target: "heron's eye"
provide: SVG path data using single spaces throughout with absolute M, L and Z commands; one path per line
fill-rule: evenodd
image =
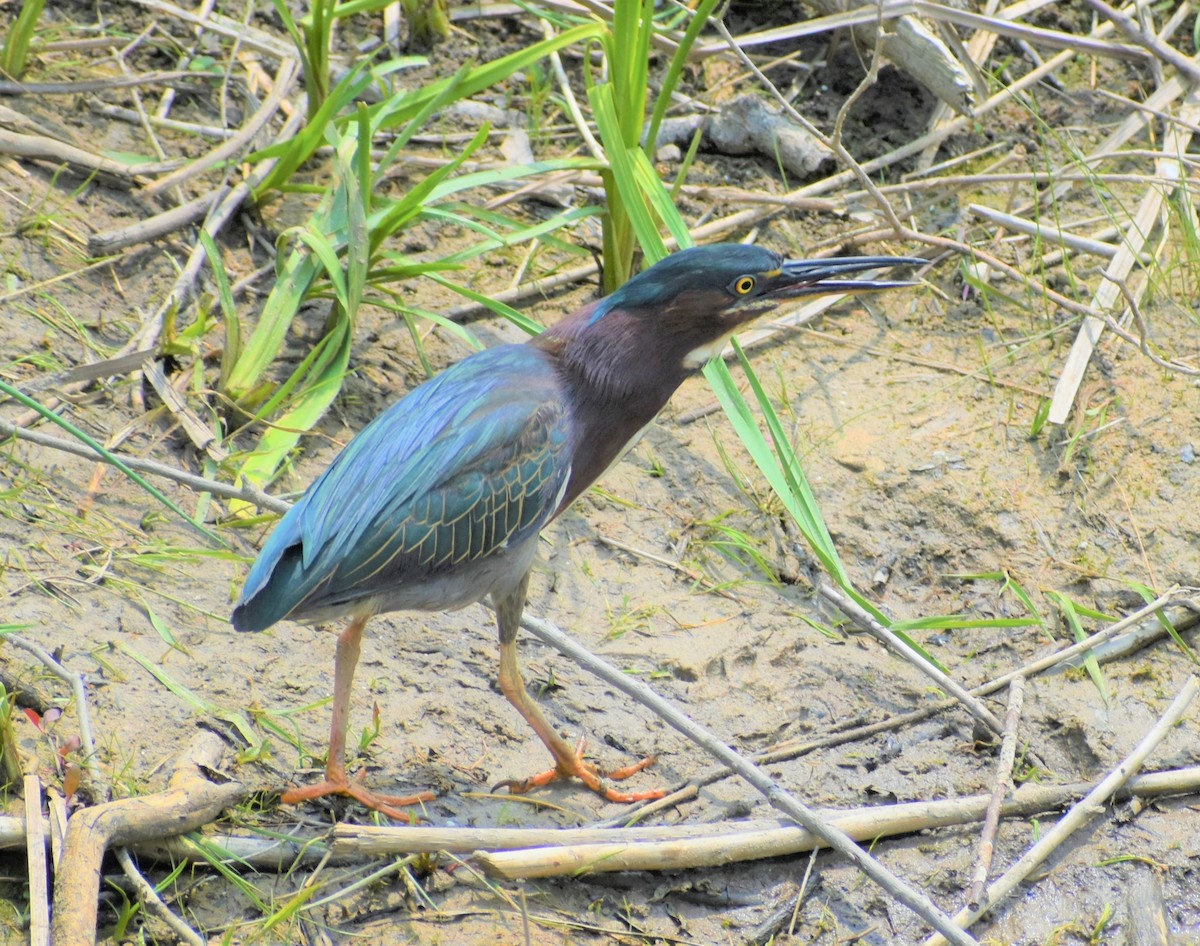
M 738 278 L 733 284 L 734 291 L 739 295 L 748 295 L 753 291 L 756 285 L 756 281 L 752 276 L 746 275 Z

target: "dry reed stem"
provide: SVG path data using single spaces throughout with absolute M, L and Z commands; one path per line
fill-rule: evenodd
M 49 943 L 50 921 L 50 911 L 46 852 L 47 834 L 42 809 L 42 788 L 40 778 L 35 774 L 26 774 L 23 780 L 29 894 L 28 899 L 29 908 L 30 946 L 45 946 Z
M 731 863 L 793 855 L 822 847 L 822 842 L 804 828 L 784 825 L 724 824 L 725 833 L 707 836 L 608 841 L 575 840 L 566 833 L 555 839 L 530 838 L 535 847 L 513 850 L 476 851 L 475 858 L 489 875 L 513 879 L 631 870 L 670 870 L 726 866 Z M 929 802 L 915 802 L 846 811 L 822 811 L 832 824 L 855 839 L 865 841 L 979 822 L 985 817 L 992 800 L 988 794 Z M 1000 813 L 1004 818 L 1027 817 L 1058 809 L 1094 789 L 1094 785 L 1050 786 L 1029 784 L 1021 788 L 1001 804 Z M 335 847 L 346 853 L 360 845 L 368 852 L 391 855 L 414 849 L 405 828 L 358 829 L 339 826 L 335 831 Z M 1131 792 L 1157 794 L 1196 791 L 1200 786 L 1200 766 L 1178 771 L 1147 776 L 1130 784 Z
M 624 828 L 467 828 L 461 827 L 336 825 L 331 833 L 294 830 L 289 838 L 267 837 L 245 832 L 217 832 L 206 835 L 206 840 L 246 868 L 282 872 L 302 866 L 360 863 L 369 858 L 438 853 L 469 854 L 479 851 L 523 850 L 548 846 L 567 847 L 615 842 L 629 846 L 674 845 L 687 840 L 711 840 L 715 849 L 750 831 L 766 838 L 758 857 L 782 856 L 801 852 L 791 847 L 796 839 L 811 837 L 790 822 L 779 819 L 753 819 L 744 821 Z M 820 809 L 821 814 L 837 822 L 859 826 L 853 830 L 890 836 L 978 822 L 984 817 L 992 796 L 977 795 L 961 798 L 852 809 Z M 1001 806 L 1002 817 L 1026 817 L 1061 809 L 1091 791 L 1097 783 L 1050 785 L 1028 783 L 1015 791 Z M 1142 775 L 1130 780 L 1118 796 L 1148 798 L 1200 792 L 1200 765 Z M 136 843 L 129 847 L 140 858 L 170 863 L 186 860 L 201 867 L 208 862 L 196 844 L 179 836 Z M 18 849 L 26 845 L 26 819 L 15 816 L 0 816 L 0 850 Z M 649 858 L 665 861 L 653 853 Z
M 1163 208 L 1180 176 L 1179 159 L 1163 159 L 1156 160 L 1156 174 L 1173 184 L 1162 187 L 1152 187 L 1145 195 L 1114 256 L 1104 271 L 1104 281 L 1094 295 L 1091 307 L 1106 314 L 1121 296 L 1121 284 L 1127 279 L 1158 226 L 1163 223 Z M 1106 325 L 1106 319 L 1096 316 L 1087 316 L 1084 321 L 1068 355 L 1053 395 L 1047 418 L 1050 423 L 1061 425 L 1066 422 L 1093 351 Z M 1193 136 L 1187 125 L 1173 124 L 1166 129 L 1164 153 L 1181 155 L 1186 152 Z M 1181 113 L 1190 125 L 1200 119 L 1200 94 L 1194 89 L 1182 106 Z M 1139 300 L 1148 283 L 1144 279 L 1132 290 L 1134 306 Z
M 1112 244 L 1069 233 L 1065 229 L 1012 214 L 1005 213 L 977 204 L 967 204 L 967 211 L 995 225 L 1029 236 L 1035 237 L 1044 242 L 1052 243 L 1085 253 L 1111 259 L 1117 254 L 1118 248 Z
M 588 651 L 552 624 L 526 614 L 521 626 L 571 659 L 581 667 L 653 711 L 658 717 L 730 768 L 762 794 L 771 805 L 795 820 L 849 860 L 878 885 L 944 935 L 947 940 L 965 946 L 976 941 L 947 923 L 948 918 L 923 893 L 894 875 L 858 846 L 843 832 L 831 827 L 810 808 L 785 791 L 765 773 L 673 706 L 640 681 L 630 677 Z
M 1010 683 L 1004 734 L 996 766 L 996 774 L 981 833 L 977 862 L 968 896 L 968 905 L 975 907 L 982 896 L 994 854 L 994 843 L 998 828 L 1003 801 L 1012 789 L 1013 783 L 1012 772 L 1015 759 L 1018 728 L 1021 712 L 1025 678 L 1017 675 Z
M 949 692 L 973 717 L 998 736 L 1002 736 L 1005 731 L 1003 724 L 976 698 L 957 682 L 907 645 L 891 629 L 886 627 L 845 594 L 822 581 L 816 587 L 817 594 L 838 609 L 859 627 L 867 632 L 890 651 L 930 678 L 937 686 Z
M 136 844 L 198 829 L 245 799 L 249 792 L 236 780 L 218 784 L 208 780 L 207 771 L 215 767 L 223 750 L 220 739 L 212 733 L 200 733 L 183 754 L 165 792 L 109 802 L 76 812 L 69 821 L 65 848 L 54 890 L 55 911 L 51 929 L 51 946 L 77 946 L 95 941 L 101 864 L 107 849 Z
M 1131 752 L 1083 799 L 1075 805 L 1001 877 L 990 885 L 978 907 L 960 911 L 954 918 L 954 922 L 964 928 L 968 927 L 1008 896 L 1062 844 L 1074 831 L 1088 823 L 1101 813 L 1108 801 L 1142 765 L 1150 754 L 1181 719 L 1200 688 L 1200 680 L 1191 675 L 1161 718 Z M 929 938 L 924 946 L 942 946 L 947 940 L 939 933 Z

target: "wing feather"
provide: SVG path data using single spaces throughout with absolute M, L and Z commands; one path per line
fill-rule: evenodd
M 350 442 L 277 525 L 252 568 L 234 615 L 235 627 L 261 630 L 283 617 L 354 605 L 355 601 L 394 594 L 397 588 L 467 566 L 532 538 L 555 514 L 569 470 L 568 427 L 559 383 L 547 355 L 528 345 L 509 345 L 472 355 L 418 388 L 377 417 Z M 481 598 L 490 588 L 466 589 Z

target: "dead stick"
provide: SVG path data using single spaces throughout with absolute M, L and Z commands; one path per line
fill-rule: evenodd
M 88 237 L 88 250 L 91 255 L 98 256 L 119 252 L 129 246 L 154 241 L 191 225 L 207 216 L 213 207 L 226 197 L 231 189 L 229 185 L 222 185 L 213 190 L 207 191 L 197 198 L 122 228 L 93 234 Z
M 924 658 L 917 654 L 888 628 L 884 626 L 864 609 L 844 594 L 823 582 L 818 582 L 817 591 L 820 596 L 840 610 L 857 625 L 865 630 L 898 656 L 904 659 L 930 678 L 940 687 L 950 693 L 979 721 L 997 735 L 1003 735 L 1004 728 L 997 718 L 963 687 Z
M 1159 610 L 1180 632 L 1200 622 L 1200 603 L 1187 595 L 1194 594 L 1194 589 L 1182 590 L 1176 587 L 1120 621 L 1062 650 L 1043 657 L 969 691 L 973 697 L 985 696 L 1003 689 L 1018 675 L 1028 678 L 1047 670 L 1127 631 L 1131 627 L 1165 636 L 1166 632 L 1158 618 Z M 803 740 L 787 740 L 752 756 L 754 764 L 765 765 L 794 759 L 817 750 L 856 741 L 927 719 L 959 704 L 957 700 L 948 698 L 918 709 L 876 722 Z M 657 801 L 623 810 L 619 816 L 597 823 L 598 827 L 609 824 L 628 823 L 635 818 L 643 818 L 651 812 L 674 806 L 695 796 L 698 788 L 720 781 L 732 774 L 727 768 L 713 768 L 690 780 L 684 785 Z M 1167 607 L 1177 601 L 1182 607 Z
M 275 76 L 269 93 L 262 103 L 237 134 L 200 158 L 160 178 L 143 189 L 148 195 L 158 195 L 171 187 L 175 187 L 213 167 L 235 157 L 248 148 L 252 140 L 278 111 L 291 90 L 299 70 L 296 60 L 289 57 L 282 60 Z
M 45 946 L 49 941 L 50 910 L 49 906 L 45 823 L 42 811 L 42 797 L 41 782 L 37 775 L 26 774 L 23 781 L 27 836 L 27 861 L 29 873 L 30 946 Z
M 798 822 L 850 861 L 877 884 L 953 942 L 962 946 L 975 943 L 974 939 L 948 923 L 945 914 L 917 889 L 893 874 L 840 831 L 831 827 L 810 808 L 785 791 L 761 769 L 753 765 L 707 730 L 700 726 L 644 684 L 626 675 L 591 653 L 550 623 L 527 615 L 522 622 L 522 626 L 573 660 L 582 667 L 650 709 L 658 716 L 707 752 L 728 766 L 763 795 L 771 805 Z
M 224 810 L 241 802 L 249 793 L 239 782 L 213 783 L 206 776 L 204 767 L 214 767 L 223 748 L 218 737 L 204 732 L 195 739 L 182 758 L 165 792 L 115 801 L 79 811 L 69 821 L 64 855 L 55 885 L 55 911 L 51 929 L 51 946 L 74 946 L 95 941 L 102 859 L 108 848 L 143 842 L 192 831 L 215 819 Z
M 148 882 L 138 869 L 126 847 L 120 847 L 114 852 L 125 875 L 135 889 L 139 902 L 168 926 L 179 940 L 187 946 L 206 946 L 206 940 L 171 911 L 161 898 L 153 885 Z
M 1018 726 L 1023 701 L 1024 677 L 1016 676 L 1010 684 L 1008 705 L 1005 724 L 1005 731 L 997 764 L 996 776 L 981 835 L 978 858 L 973 881 L 968 898 L 968 904 L 972 907 L 977 906 L 983 894 L 994 851 L 994 842 L 998 828 L 1002 803 L 1013 785 L 1012 772 L 1015 759 Z
M 954 918 L 954 922 L 964 928 L 972 924 L 1010 894 L 1076 830 L 1089 822 L 1102 811 L 1110 798 L 1144 762 L 1149 755 L 1180 720 L 1200 688 L 1200 680 L 1191 675 L 1166 712 L 1135 748 L 1092 792 L 1070 809 L 1058 823 L 1034 845 L 1000 878 L 989 886 L 978 908 L 960 911 Z M 939 932 L 926 941 L 925 946 L 942 946 L 946 941 Z
M 799 853 L 787 843 L 786 832 L 796 835 L 797 828 L 789 821 L 768 818 L 709 824 L 688 824 L 620 829 L 576 828 L 553 829 L 432 827 L 406 826 L 393 828 L 343 824 L 335 826 L 330 847 L 328 832 L 294 831 L 287 838 L 265 838 L 258 834 L 221 832 L 205 836 L 210 844 L 225 851 L 240 867 L 281 873 L 298 864 L 311 866 L 326 858 L 330 864 L 360 863 L 365 858 L 443 852 L 465 854 L 483 850 L 513 850 L 534 847 L 626 842 L 650 849 L 655 844 L 675 844 L 686 839 L 740 836 L 748 832 L 762 832 L 768 840 L 757 856 L 768 857 Z M 864 809 L 820 809 L 820 813 L 836 822 L 858 822 L 872 838 L 976 822 L 983 818 L 991 796 L 977 795 L 947 800 L 904 803 Z M 1059 785 L 1025 784 L 1002 803 L 1001 816 L 1007 818 L 1024 817 L 1062 809 L 1094 789 L 1096 782 Z M 1200 766 L 1144 774 L 1130 780 L 1117 796 L 1147 798 L 1200 792 Z M 171 863 L 185 860 L 202 866 L 207 863 L 202 849 L 184 836 L 138 843 L 131 848 L 139 858 Z M 0 815 L 0 850 L 18 850 L 26 845 L 25 818 Z
M 725 866 L 731 863 L 795 855 L 824 846 L 818 838 L 800 827 L 758 822 L 722 824 L 724 835 L 662 837 L 641 841 L 624 838 L 592 840 L 590 832 L 580 844 L 571 840 L 580 832 L 572 829 L 561 831 L 562 838 L 550 841 L 536 834 L 530 840 L 537 847 L 475 852 L 475 858 L 488 874 L 509 879 L 634 870 L 669 870 Z M 991 796 L 978 795 L 965 798 L 925 802 L 914 802 L 845 811 L 821 810 L 821 814 L 850 836 L 863 841 L 979 822 L 985 816 Z M 1002 804 L 1001 813 L 1005 818 L 1026 817 L 1063 808 L 1095 787 L 1094 783 L 1068 786 L 1025 785 Z M 371 832 L 362 849 L 392 856 L 417 850 L 403 828 L 358 828 L 354 835 Z M 1134 781 L 1128 789 L 1139 794 L 1151 788 L 1196 791 L 1200 766 L 1174 773 L 1154 774 Z M 360 845 L 357 836 L 352 844 L 347 833 L 356 829 L 338 826 L 334 847 L 346 854 Z
M 1127 941 L 1130 946 L 1172 946 L 1172 937 L 1160 880 L 1155 870 L 1148 866 L 1142 865 L 1135 868 L 1134 876 L 1127 893 Z
M 1102 0 L 1085 0 L 1089 5 L 1112 23 L 1133 42 L 1148 50 L 1155 56 L 1171 65 L 1193 83 L 1200 82 L 1200 67 L 1193 61 L 1171 46 L 1152 35 L 1148 35 L 1141 30 L 1136 22 L 1122 12 L 1117 10 Z
M 57 164 L 66 164 L 83 174 L 98 173 L 105 175 L 115 183 L 124 182 L 126 186 L 135 178 L 129 167 L 120 162 L 109 159 L 66 143 L 43 136 L 22 134 L 0 129 L 0 153 L 37 160 L 44 160 Z

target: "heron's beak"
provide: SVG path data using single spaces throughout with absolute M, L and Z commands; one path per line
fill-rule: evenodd
M 847 257 L 812 260 L 787 260 L 776 273 L 769 274 L 770 282 L 761 296 L 776 300 L 816 294 L 857 293 L 907 287 L 918 284 L 911 280 L 857 278 L 857 274 L 906 266 L 919 266 L 929 262 L 920 258 L 896 257 Z

